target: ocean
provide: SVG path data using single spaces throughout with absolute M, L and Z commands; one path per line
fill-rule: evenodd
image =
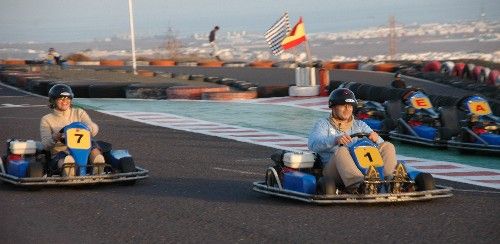
M 483 19 L 489 21 L 500 20 L 500 1 L 443 0 L 439 1 L 429 0 L 414 1 L 400 0 L 383 0 L 379 1 L 365 0 L 335 1 L 331 0 L 303 1 L 296 0 L 280 1 L 256 0 L 252 1 L 234 0 L 222 0 L 218 1 L 202 0 L 185 1 L 159 0 L 140 1 L 134 0 L 135 29 L 138 36 L 164 35 L 171 26 L 179 36 L 189 36 L 195 33 L 208 33 L 215 24 L 221 26 L 221 31 L 245 31 L 249 33 L 262 33 L 274 23 L 283 12 L 288 11 L 292 26 L 302 15 L 307 32 L 338 32 L 387 25 L 390 16 L 394 16 L 397 24 L 448 23 Z M 129 29 L 127 1 L 119 0 L 93 1 L 65 0 L 67 1 L 51 0 L 40 1 L 36 0 L 2 0 L 2 8 L 0 12 L 0 43 L 33 42 L 39 43 L 48 42 L 75 42 L 114 37 L 122 37 L 128 35 Z

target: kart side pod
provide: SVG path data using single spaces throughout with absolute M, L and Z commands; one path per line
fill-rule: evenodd
M 284 172 L 283 177 L 283 188 L 294 191 L 310 194 L 315 194 L 316 190 L 316 179 L 313 175 L 298 171 L 290 171 L 288 172 Z

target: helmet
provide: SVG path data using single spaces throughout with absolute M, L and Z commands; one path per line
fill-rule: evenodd
M 55 107 L 55 103 L 56 99 L 63 97 L 68 97 L 71 99 L 75 98 L 71 88 L 68 85 L 64 84 L 56 84 L 49 90 L 48 95 L 49 99 L 50 107 L 53 108 Z
M 397 78 L 401 78 L 401 74 L 399 72 L 394 74 L 396 75 L 393 77 Z
M 329 108 L 331 108 L 336 105 L 350 104 L 354 106 L 357 105 L 357 101 L 354 94 L 351 90 L 344 88 L 339 88 L 334 90 L 330 93 L 329 100 Z

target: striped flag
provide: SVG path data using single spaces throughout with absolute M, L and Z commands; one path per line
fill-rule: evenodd
M 265 33 L 265 38 L 270 47 L 271 50 L 274 55 L 280 55 L 283 51 L 282 45 L 282 41 L 286 38 L 291 29 L 290 26 L 289 21 L 289 17 L 287 12 L 285 12 L 283 16 Z

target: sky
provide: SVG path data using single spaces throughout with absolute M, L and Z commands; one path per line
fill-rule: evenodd
M 286 11 L 290 14 L 292 24 L 302 15 L 307 32 L 335 32 L 353 30 L 383 25 L 387 25 L 389 16 L 394 15 L 398 24 L 404 24 L 437 22 L 441 23 L 474 20 L 479 20 L 483 11 L 485 20 L 494 21 L 500 20 L 500 0 L 439 0 L 317 0 L 313 1 L 295 0 L 166 0 L 133 0 L 135 24 L 135 29 L 138 36 L 153 35 L 163 35 L 171 27 L 181 36 L 188 36 L 194 33 L 208 33 L 214 25 L 219 25 L 222 31 L 245 31 L 253 33 L 263 33 Z M 128 0 L 0 0 L 0 42 L 51 42 L 84 41 L 108 37 L 126 35 L 129 31 Z

